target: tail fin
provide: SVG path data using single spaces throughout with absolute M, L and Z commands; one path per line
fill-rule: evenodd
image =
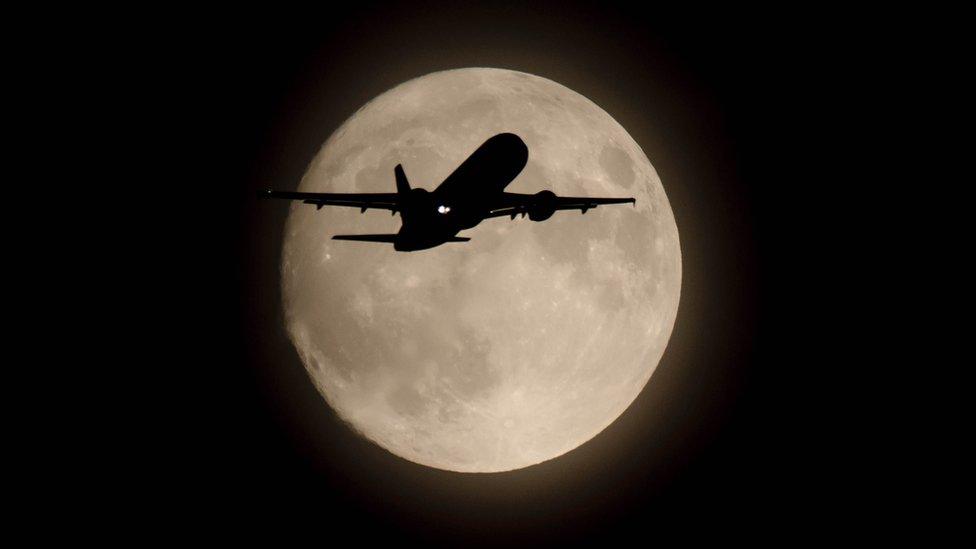
M 410 192 L 411 188 L 408 180 L 402 167 L 399 163 L 395 168 L 396 187 L 399 194 L 405 194 Z

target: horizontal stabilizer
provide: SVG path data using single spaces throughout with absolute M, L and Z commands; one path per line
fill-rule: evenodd
M 374 242 L 394 243 L 397 234 L 364 234 L 362 235 L 334 235 L 331 239 L 338 240 L 361 241 Z
M 394 243 L 398 235 L 392 234 L 364 234 L 362 235 L 335 235 L 331 238 L 335 240 L 360 241 L 371 242 Z M 471 239 L 467 237 L 460 237 L 456 236 L 448 238 L 445 242 L 467 242 Z

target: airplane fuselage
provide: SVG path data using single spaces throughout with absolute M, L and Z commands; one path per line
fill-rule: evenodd
M 490 211 L 500 206 L 504 190 L 526 166 L 529 151 L 521 138 L 509 133 L 503 133 L 490 138 L 473 153 L 435 190 L 431 192 L 418 188 L 411 189 L 401 212 L 402 226 L 393 243 L 396 251 L 413 251 L 431 248 L 450 241 L 462 230 L 474 227 L 486 218 Z

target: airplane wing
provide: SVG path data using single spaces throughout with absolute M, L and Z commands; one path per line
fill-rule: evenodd
M 396 193 L 318 193 L 275 191 L 269 189 L 260 192 L 259 196 L 263 198 L 275 198 L 293 200 L 300 200 L 305 203 L 315 205 L 318 210 L 327 205 L 332 206 L 359 207 L 362 213 L 369 209 L 385 209 L 394 213 L 400 210 L 400 196 Z
M 532 219 L 534 214 L 542 219 L 546 219 L 558 210 L 580 210 L 583 215 L 590 209 L 595 208 L 600 205 L 629 203 L 636 204 L 635 198 L 603 198 L 581 197 L 560 197 L 549 191 L 542 191 L 536 194 L 504 193 L 498 207 L 492 209 L 487 217 L 493 217 L 510 216 L 513 220 L 516 215 L 528 213 Z

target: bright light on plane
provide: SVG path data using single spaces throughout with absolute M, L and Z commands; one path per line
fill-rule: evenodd
M 441 214 L 445 214 L 449 212 L 450 212 L 451 208 L 449 206 L 442 205 L 438 206 L 437 211 Z

